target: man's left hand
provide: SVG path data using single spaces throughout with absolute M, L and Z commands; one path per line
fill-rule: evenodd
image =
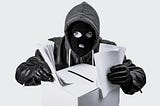
M 112 66 L 110 69 L 111 72 L 107 74 L 108 81 L 109 80 L 112 84 L 116 84 L 122 86 L 129 86 L 132 82 L 132 77 L 131 77 L 129 69 L 124 65 L 123 64 L 119 64 L 119 65 Z

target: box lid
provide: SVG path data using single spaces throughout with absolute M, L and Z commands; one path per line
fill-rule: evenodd
M 57 72 L 58 76 L 66 83 L 69 83 L 70 85 L 63 86 L 62 89 L 63 89 L 67 92 L 76 97 L 79 97 L 96 89 L 97 89 L 96 82 L 96 70 L 94 66 L 86 64 L 80 64 L 67 68 L 60 70 Z

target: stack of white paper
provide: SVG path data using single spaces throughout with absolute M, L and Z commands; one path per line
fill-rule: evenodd
M 40 47 L 38 48 L 41 54 L 45 61 L 48 65 L 50 68 L 52 72 L 52 74 L 56 81 L 54 82 L 58 85 L 61 86 L 60 81 L 59 83 L 59 78 L 58 77 L 55 69 L 54 54 L 53 55 L 54 47 L 54 42 L 48 41 L 44 42 L 38 46 Z
M 108 93 L 114 89 L 118 88 L 119 86 L 114 85 L 110 83 L 107 79 L 107 73 L 109 73 L 110 69 L 111 66 L 121 64 L 124 58 L 125 48 L 121 47 L 118 47 L 113 45 L 101 44 L 100 47 L 100 51 L 97 53 L 96 53 L 94 57 L 95 57 L 95 61 L 97 72 L 97 76 L 98 74 L 97 79 L 98 81 L 97 82 L 98 86 L 101 90 L 101 94 L 103 95 L 101 95 L 104 99 L 108 94 Z

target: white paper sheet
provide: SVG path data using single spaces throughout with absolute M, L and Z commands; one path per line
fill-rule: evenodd
M 109 92 L 118 87 L 119 87 L 118 85 L 114 85 L 110 83 L 107 79 L 107 72 L 108 74 L 110 70 L 109 70 L 111 66 L 119 64 L 121 64 L 124 58 L 125 48 L 121 47 L 114 46 L 105 44 L 104 45 L 100 45 L 100 49 L 99 52 L 94 55 L 95 59 L 95 61 L 97 72 L 97 82 L 98 86 L 101 90 L 101 95 L 104 99 L 106 97 Z
M 45 61 L 48 65 L 50 68 L 52 72 L 52 74 L 55 79 L 54 83 L 55 83 L 60 86 L 61 86 L 60 80 L 56 72 L 55 64 L 54 59 L 54 53 L 53 55 L 54 47 L 54 42 L 48 41 L 44 42 L 43 41 L 40 45 L 39 43 L 39 48 L 38 48 L 41 54 Z

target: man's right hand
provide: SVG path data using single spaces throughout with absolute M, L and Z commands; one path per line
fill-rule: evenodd
M 16 76 L 15 76 L 17 81 L 21 84 L 27 86 L 31 86 L 40 85 L 41 83 L 41 81 L 48 81 L 53 82 L 54 80 L 53 75 L 52 77 L 52 73 L 48 65 L 45 61 L 41 60 L 37 57 L 34 56 L 30 58 L 25 62 L 19 65 L 16 71 Z
M 34 74 L 36 78 L 41 80 L 42 81 L 48 81 L 53 82 L 54 80 L 53 75 L 52 77 L 51 71 L 47 64 L 48 63 L 42 62 L 44 63 L 39 63 L 35 68 L 35 73 Z

